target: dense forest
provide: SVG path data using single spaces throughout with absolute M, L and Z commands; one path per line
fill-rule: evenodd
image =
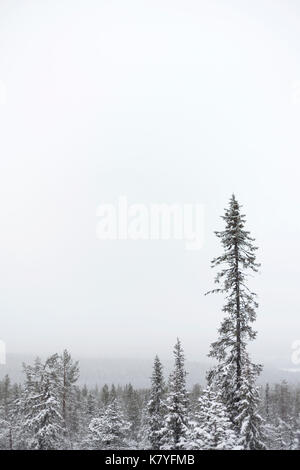
M 0 383 L 0 449 L 164 449 L 185 450 L 227 449 L 244 450 L 282 449 L 291 450 L 300 449 L 300 386 L 292 386 L 285 382 L 257 387 L 256 380 L 262 369 L 261 365 L 252 362 L 247 349 L 248 343 L 256 338 L 256 331 L 251 327 L 256 318 L 257 303 L 256 296 L 248 286 L 249 274 L 257 272 L 259 265 L 256 261 L 256 247 L 253 239 L 245 228 L 245 218 L 236 199 L 233 195 L 224 216 L 225 230 L 215 233 L 221 242 L 223 253 L 212 261 L 212 268 L 219 268 L 215 280 L 216 288 L 208 293 L 221 293 L 225 299 L 223 310 L 224 318 L 218 330 L 217 340 L 212 343 L 209 355 L 215 362 L 215 366 L 207 372 L 206 378 L 198 377 L 201 384 L 206 380 L 206 388 L 196 384 L 191 390 L 187 390 L 184 350 L 178 338 L 174 348 L 174 366 L 169 378 L 164 377 L 163 367 L 159 357 L 155 357 L 149 389 L 135 390 L 130 383 L 125 387 L 104 385 L 101 389 L 90 389 L 78 386 L 79 365 L 66 350 L 60 355 L 56 353 L 43 362 L 38 357 L 33 365 L 23 364 L 24 380 L 21 384 L 12 384 L 7 375 Z
M 76 384 L 79 374 L 79 366 L 66 351 L 61 355 L 54 355 L 42 363 L 38 358 L 32 366 L 24 366 L 25 379 L 22 385 L 12 383 L 7 375 L 0 383 L 0 450 L 17 449 L 173 449 L 243 449 L 243 437 L 237 433 L 224 406 L 210 388 L 204 389 L 197 384 L 188 392 L 184 386 L 184 367 L 181 344 L 177 343 L 175 350 L 175 363 L 173 375 L 169 384 L 165 383 L 161 364 L 158 358 L 155 359 L 150 389 L 135 390 L 130 383 L 126 387 L 104 385 L 101 389 L 95 388 L 80 387 Z M 272 385 L 267 384 L 259 389 L 259 404 L 256 411 L 260 417 L 260 434 L 263 446 L 267 449 L 280 449 L 287 450 L 300 449 L 300 386 L 290 385 L 284 382 Z M 179 439 L 175 447 L 175 438 Z

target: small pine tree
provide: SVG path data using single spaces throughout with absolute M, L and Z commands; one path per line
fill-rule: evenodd
M 109 403 L 109 398 L 110 400 L 109 393 L 109 389 L 107 384 L 106 384 L 102 387 L 101 396 L 101 400 L 104 407 L 106 407 Z
M 189 400 L 191 411 L 196 409 L 198 406 L 199 399 L 201 395 L 201 388 L 200 384 L 196 383 L 189 394 Z
M 69 440 L 71 448 L 72 446 L 71 442 L 72 426 L 71 419 L 71 415 L 74 410 L 72 410 L 72 401 L 74 400 L 75 388 L 75 384 L 79 377 L 79 372 L 78 361 L 74 362 L 70 354 L 67 350 L 64 350 L 61 356 L 58 356 L 58 359 L 60 390 L 61 411 L 65 433 L 66 438 Z
M 130 436 L 132 440 L 132 445 L 136 445 L 137 437 L 141 421 L 139 402 L 139 397 L 137 392 L 133 388 L 131 384 L 126 387 L 124 399 L 125 399 L 126 416 L 128 420 L 131 424 L 130 431 Z
M 161 449 L 174 449 L 172 450 L 184 449 L 185 444 L 184 441 L 187 428 L 187 411 L 188 403 L 186 387 L 186 374 L 184 362 L 184 353 L 179 339 L 178 338 L 174 348 L 174 354 L 175 362 L 174 369 L 170 376 L 168 387 L 168 393 L 166 401 L 166 406 L 165 425 L 161 433 L 162 436 L 161 441 L 162 442 Z
M 295 429 L 295 425 L 294 421 L 290 417 L 286 422 L 279 417 L 278 416 L 275 431 L 275 449 L 280 450 L 294 450 L 297 444 L 297 430 Z
M 130 423 L 125 419 L 121 408 L 117 400 L 115 398 L 108 406 L 100 417 L 92 419 L 89 425 L 90 437 L 90 447 L 96 449 L 109 449 L 118 450 L 125 449 L 127 446 L 128 433 L 130 429 Z
M 146 399 L 145 401 L 142 408 L 141 417 L 141 421 L 139 430 L 137 438 L 137 448 L 140 450 L 145 450 L 152 449 L 152 446 L 150 440 L 149 414 L 148 413 L 148 402 Z
M 151 379 L 151 387 L 150 398 L 147 406 L 149 419 L 148 423 L 149 427 L 149 438 L 151 445 L 152 449 L 159 450 L 162 443 L 161 441 L 162 439 L 161 431 L 164 425 L 165 403 L 165 387 L 162 368 L 162 365 L 157 355 L 154 360 L 153 371 Z

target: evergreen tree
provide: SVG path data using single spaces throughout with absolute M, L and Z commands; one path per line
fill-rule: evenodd
M 35 367 L 24 366 L 26 377 L 25 388 L 22 403 L 24 418 L 23 427 L 28 433 L 27 447 L 31 449 L 48 450 L 63 448 L 64 444 L 63 435 L 63 424 L 59 396 L 59 384 L 58 386 L 59 377 L 58 356 L 54 355 L 48 359 L 44 366 L 38 359 L 35 363 Z
M 127 446 L 128 433 L 130 429 L 130 423 L 125 419 L 121 408 L 117 400 L 115 398 L 108 406 L 100 417 L 94 418 L 91 421 L 89 425 L 90 437 L 90 447 L 96 449 L 109 449 L 118 450 L 126 448 Z
M 191 450 L 227 450 L 240 448 L 238 445 L 238 439 L 235 433 L 225 406 L 217 394 L 213 390 L 210 386 L 200 396 L 197 410 L 189 423 L 189 427 L 186 438 L 186 449 Z
M 277 450 L 294 450 L 297 446 L 298 436 L 297 429 L 295 429 L 295 423 L 291 418 L 286 421 L 282 420 L 279 416 L 275 429 L 275 444 L 274 448 Z
M 141 450 L 144 450 L 155 448 L 151 445 L 150 440 L 150 434 L 149 419 L 147 403 L 146 399 L 141 413 L 141 421 L 138 433 L 137 440 L 137 448 Z M 156 447 L 155 447 L 156 450 L 158 448 Z
M 97 403 L 97 401 L 94 393 L 90 390 L 87 395 L 86 398 L 86 413 L 87 417 L 92 418 L 99 410 Z
M 87 425 L 86 421 L 84 421 L 83 410 L 83 401 L 81 391 L 79 387 L 74 387 L 72 394 L 72 400 L 68 406 L 68 435 L 69 447 L 72 449 L 79 449 L 81 446 L 81 442 L 83 438 L 82 430 L 86 429 Z
M 13 448 L 13 433 L 15 413 L 14 406 L 14 400 L 12 394 L 12 390 L 10 378 L 6 374 L 2 383 L 0 383 L 1 388 L 0 401 L 0 448 L 12 450 Z
M 179 339 L 178 338 L 174 348 L 174 354 L 175 362 L 174 369 L 170 376 L 168 387 L 168 393 L 166 401 L 166 406 L 165 425 L 162 430 L 161 449 L 184 449 L 185 443 L 184 441 L 187 428 L 187 421 L 188 403 L 186 387 L 186 374 L 184 362 L 184 353 Z
M 198 383 L 194 385 L 190 393 L 189 394 L 189 400 L 191 411 L 196 409 L 198 406 L 199 399 L 201 395 L 201 387 Z
M 117 399 L 117 393 L 116 388 L 114 384 L 112 384 L 111 389 L 109 393 L 109 398 L 110 402 L 111 402 Z
M 139 400 L 139 396 L 137 392 L 133 388 L 130 383 L 126 388 L 124 397 L 125 403 L 126 415 L 128 420 L 131 424 L 130 429 L 130 436 L 132 440 L 136 442 L 140 424 L 141 418 L 140 413 Z
M 286 421 L 286 422 L 290 420 L 293 414 L 292 398 L 287 381 L 283 380 L 280 385 L 278 391 L 278 387 L 277 389 L 277 393 L 279 396 L 277 395 L 277 399 L 279 402 L 279 415 L 281 419 L 281 420 Z
M 153 372 L 151 379 L 151 386 L 150 399 L 148 403 L 149 427 L 149 439 L 153 450 L 154 449 L 160 449 L 162 437 L 161 432 L 164 424 L 165 404 L 164 402 L 165 398 L 165 386 L 163 376 L 162 365 L 157 355 L 154 360 Z
M 247 283 L 249 272 L 257 272 L 259 266 L 256 262 L 255 252 L 258 248 L 252 244 L 254 240 L 245 229 L 245 216 L 241 214 L 239 204 L 233 194 L 228 208 L 222 218 L 226 225 L 224 231 L 216 232 L 217 237 L 220 238 L 224 253 L 212 261 L 212 267 L 222 267 L 215 279 L 215 284 L 222 284 L 219 288 L 214 289 L 209 293 L 225 293 L 226 301 L 223 310 L 226 315 L 219 330 L 219 339 L 212 344 L 209 356 L 218 360 L 218 365 L 208 373 L 209 383 L 214 385 L 221 392 L 222 398 L 228 410 L 231 419 L 239 431 L 256 427 L 256 432 L 248 432 L 244 435 L 245 441 L 245 448 L 261 448 L 262 442 L 259 423 L 260 419 L 257 412 L 257 391 L 254 391 L 255 379 L 261 370 L 261 366 L 252 363 L 247 352 L 247 343 L 255 338 L 256 334 L 251 325 L 256 320 L 256 294 L 249 290 Z
M 107 384 L 105 384 L 102 389 L 101 394 L 101 400 L 103 404 L 104 408 L 105 407 L 109 404 L 109 398 L 110 400 L 109 393 L 109 389 Z
M 240 442 L 245 450 L 266 449 L 265 442 L 266 438 L 263 431 L 264 427 L 264 423 L 263 420 L 258 412 L 260 401 L 258 389 L 255 385 L 255 378 L 253 368 L 246 365 L 242 378 L 241 386 L 239 392 L 239 399 L 236 405 L 237 415 L 235 418 L 234 422 L 239 431 Z
M 59 360 L 59 364 L 61 395 L 61 403 L 63 423 L 65 428 L 66 434 L 70 435 L 70 424 L 69 414 L 71 413 L 72 401 L 74 397 L 75 390 L 74 386 L 77 381 L 79 376 L 79 372 L 78 361 L 73 362 L 72 358 L 69 352 L 65 349 L 62 354 L 58 359 Z

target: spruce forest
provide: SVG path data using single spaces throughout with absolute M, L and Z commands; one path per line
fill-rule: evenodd
M 223 300 L 223 320 L 220 325 L 216 325 L 217 334 L 208 354 L 214 364 L 192 389 L 187 389 L 184 348 L 179 338 L 175 339 L 173 372 L 165 378 L 163 365 L 157 355 L 154 360 L 153 370 L 148 389 L 134 389 L 132 385 L 120 386 L 112 384 L 94 388 L 77 385 L 80 372 L 79 364 L 66 350 L 61 354 L 54 354 L 44 361 L 37 358 L 33 364 L 23 364 L 24 379 L 22 383 L 12 383 L 8 375 L 0 381 L 0 450 L 28 449 L 33 450 L 71 449 L 106 450 L 136 449 L 175 450 L 300 450 L 300 385 L 291 385 L 286 382 L 257 386 L 257 379 L 264 365 L 252 363 L 247 345 L 256 338 L 255 322 L 258 309 L 257 296 L 251 289 L 251 278 L 258 270 L 260 266 L 256 256 L 257 248 L 248 230 L 241 207 L 233 194 L 223 217 L 224 230 L 216 233 L 221 245 L 220 255 L 211 261 L 215 274 L 215 286 L 208 294 L 220 294 Z

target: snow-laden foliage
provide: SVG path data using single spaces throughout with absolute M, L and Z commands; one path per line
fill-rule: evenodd
M 241 445 L 238 445 L 238 438 L 235 432 L 227 411 L 225 406 L 217 393 L 215 393 L 211 387 L 207 387 L 201 395 L 199 399 L 199 403 L 195 413 L 190 418 L 188 429 L 185 440 L 185 448 L 191 450 L 223 450 L 242 449 Z
M 186 386 L 186 374 L 184 362 L 184 353 L 179 339 L 178 338 L 174 348 L 174 358 L 175 360 L 174 369 L 170 376 L 168 386 L 168 392 L 166 400 L 166 405 L 165 424 L 161 431 L 161 449 L 183 449 L 185 444 L 184 445 L 185 436 L 187 429 L 187 424 L 188 402 Z
M 10 379 L 7 374 L 4 379 L 0 388 L 0 394 L 1 398 L 0 403 L 0 448 L 3 449 L 9 450 L 13 449 L 13 437 L 15 429 L 15 418 L 14 407 L 13 388 L 12 390 Z
M 35 449 L 40 448 L 71 449 L 97 449 L 101 448 L 130 449 L 160 449 L 167 445 L 170 449 L 175 448 L 174 441 L 157 442 L 153 446 L 149 438 L 153 423 L 149 414 L 149 406 L 156 395 L 152 389 L 138 390 L 133 387 L 134 394 L 128 394 L 129 385 L 124 387 L 104 386 L 100 389 L 83 387 L 73 384 L 72 401 L 72 425 L 66 437 L 62 414 L 62 399 L 60 383 L 59 362 L 54 355 L 44 363 L 38 360 L 31 366 L 25 365 L 26 376 L 23 386 L 12 384 L 7 376 L 0 383 L 0 449 Z M 253 399 L 255 410 L 258 406 L 262 419 L 257 425 L 263 429 L 263 444 L 267 449 L 284 450 L 300 450 L 300 386 L 283 383 L 256 388 L 254 392 L 246 386 L 246 401 L 240 405 L 242 410 L 248 409 L 240 418 L 242 422 L 241 432 L 237 432 L 237 428 L 232 422 L 221 395 L 214 387 L 208 386 L 204 391 L 196 384 L 187 396 L 187 403 L 184 423 L 185 429 L 177 446 L 183 449 L 230 449 L 245 448 L 245 442 L 253 440 L 244 437 L 249 433 L 255 433 L 255 419 L 248 420 Z M 165 387 L 161 386 L 161 406 L 162 413 L 161 418 L 155 422 L 155 436 L 164 437 L 166 428 L 165 421 L 168 410 L 165 406 Z M 137 397 L 138 427 L 134 430 L 128 416 L 128 396 Z M 161 372 L 158 379 L 164 383 Z M 48 401 L 48 397 L 54 397 L 54 401 Z M 159 365 L 156 371 L 162 372 Z M 50 381 L 50 389 L 46 386 Z
M 130 422 L 126 420 L 123 413 L 120 405 L 116 399 L 113 399 L 102 414 L 98 417 L 92 419 L 89 425 L 90 437 L 90 447 L 96 449 L 124 449 L 129 447 L 129 443 L 128 439 L 130 427 L 131 427 Z
M 43 366 L 38 360 L 33 368 L 25 366 L 26 379 L 24 393 L 22 402 L 23 406 L 24 427 L 28 434 L 28 447 L 32 449 L 45 450 L 58 449 L 63 443 L 63 421 L 60 408 L 58 376 L 57 355 L 49 358 Z
M 58 362 L 58 384 L 61 406 L 61 411 L 64 429 L 65 439 L 69 441 L 69 447 L 72 447 L 70 436 L 76 425 L 76 416 L 77 412 L 76 407 L 76 393 L 74 385 L 76 384 L 79 376 L 79 369 L 78 362 L 73 362 L 72 358 L 68 351 L 64 350 L 61 356 L 57 356 Z
M 241 385 L 239 391 L 239 399 L 236 404 L 236 415 L 234 419 L 234 423 L 239 431 L 240 442 L 245 450 L 265 449 L 265 438 L 263 430 L 263 420 L 258 411 L 260 402 L 259 392 L 258 388 L 255 384 L 255 375 L 253 372 L 252 368 L 245 368 L 244 372 L 241 378 Z
M 241 213 L 239 204 L 233 194 L 223 219 L 225 223 L 225 230 L 215 233 L 221 241 L 224 252 L 212 261 L 212 267 L 219 267 L 220 269 L 215 278 L 215 282 L 219 287 L 209 292 L 225 294 L 225 303 L 223 310 L 225 317 L 219 329 L 219 339 L 212 344 L 209 356 L 219 361 L 216 367 L 209 372 L 208 377 L 209 382 L 220 394 L 238 434 L 242 435 L 244 448 L 249 449 L 261 449 L 263 440 L 261 422 L 258 412 L 258 400 L 255 388 L 255 380 L 262 367 L 252 363 L 247 352 L 247 343 L 255 338 L 256 334 L 251 325 L 256 320 L 256 294 L 249 289 L 247 282 L 249 273 L 257 272 L 259 264 L 256 263 L 256 253 L 257 247 L 252 244 L 254 240 L 245 228 L 245 216 Z
M 141 417 L 140 414 L 140 410 L 141 406 L 140 402 L 140 398 L 139 396 L 130 383 L 125 390 L 125 410 L 126 418 L 130 424 L 130 433 L 132 440 L 132 444 L 135 448 L 137 445 L 137 438 L 140 426 Z
M 148 430 L 149 440 L 153 449 L 159 449 L 162 444 L 162 429 L 164 425 L 165 415 L 166 410 L 165 405 L 165 387 L 162 368 L 162 365 L 157 355 L 154 361 L 153 371 L 151 379 L 151 390 L 150 399 L 148 403 Z

